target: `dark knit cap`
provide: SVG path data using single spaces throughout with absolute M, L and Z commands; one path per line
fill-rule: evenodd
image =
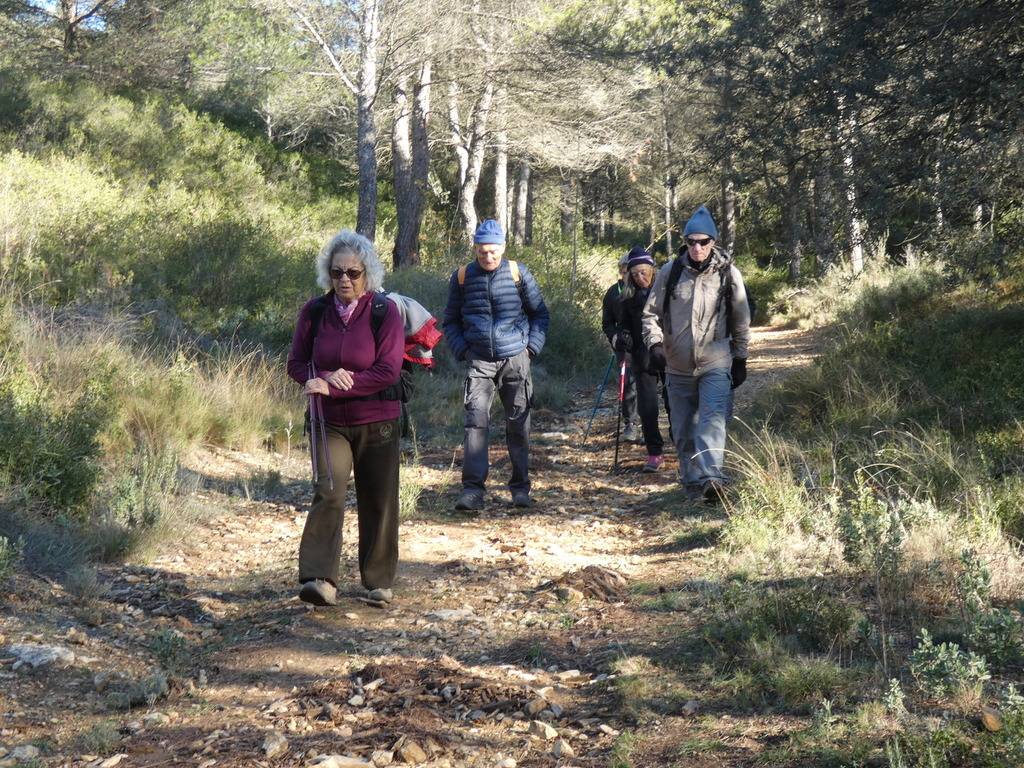
M 505 244 L 505 235 L 499 222 L 493 219 L 487 219 L 480 223 L 475 232 L 473 240 L 475 244 Z
M 627 255 L 627 269 L 631 269 L 635 266 L 644 264 L 654 266 L 655 262 L 651 254 L 641 246 L 634 246 Z
M 714 220 L 710 212 L 706 207 L 702 205 L 695 211 L 686 224 L 683 233 L 684 237 L 694 234 L 703 234 L 709 236 L 714 239 L 718 240 L 718 230 Z

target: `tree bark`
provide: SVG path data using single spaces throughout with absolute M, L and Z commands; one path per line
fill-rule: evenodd
M 526 244 L 527 238 L 527 212 L 529 200 L 530 174 L 530 164 L 524 160 L 520 162 L 515 190 L 515 198 L 513 218 L 513 241 L 518 244 Z
M 361 27 L 361 61 L 359 87 L 357 99 L 357 150 L 359 173 L 359 195 L 356 231 L 371 240 L 375 240 L 377 199 L 376 117 L 374 105 L 377 93 L 378 49 L 380 30 L 380 0 L 365 0 L 362 10 Z
M 432 63 L 428 58 L 421 64 L 418 78 L 414 93 L 412 117 L 412 210 L 410 239 L 413 249 L 410 263 L 420 264 L 419 237 L 424 213 L 425 201 L 429 186 L 430 149 L 429 144 L 429 124 L 431 105 Z
M 464 236 L 467 241 L 471 243 L 478 221 L 474 200 L 480 177 L 485 150 L 487 124 L 493 98 L 494 88 L 493 83 L 488 81 L 472 112 L 472 124 L 464 128 L 461 124 L 458 109 L 458 88 L 453 82 L 449 87 L 449 119 L 453 145 L 459 162 L 460 180 L 458 207 Z
M 508 229 L 507 203 L 508 185 L 508 133 L 503 127 L 497 131 L 495 138 L 495 162 L 494 199 L 495 217 L 503 230 L 507 235 Z M 498 100 L 500 105 L 503 101 L 504 93 L 502 89 L 499 93 Z
M 668 124 L 668 117 L 667 112 L 663 111 L 662 133 L 664 173 L 664 200 L 663 204 L 666 245 L 667 252 L 671 255 L 673 251 L 673 244 L 672 229 L 675 217 L 676 195 L 676 180 L 670 169 L 671 139 Z
M 392 142 L 397 229 L 393 252 L 393 265 L 395 269 L 420 264 L 419 241 L 429 169 L 429 146 L 427 140 L 427 123 L 429 116 L 429 104 L 431 64 L 428 60 L 421 65 L 418 79 L 410 100 L 408 89 L 408 76 L 401 76 L 395 86 L 395 117 Z
M 844 224 L 850 249 L 850 265 L 854 274 L 859 274 L 864 268 L 864 243 L 866 227 L 860 215 L 855 176 L 855 164 L 853 148 L 853 139 L 858 127 L 856 118 L 840 98 L 841 134 L 845 191 L 847 210 Z
M 410 100 L 408 96 L 408 76 L 404 75 L 398 78 L 394 90 L 395 117 L 392 134 L 392 147 L 397 229 L 393 252 L 393 266 L 397 270 L 415 258 L 415 243 L 412 239 L 412 223 L 415 213 L 413 206 L 412 151 L 411 124 L 412 120 Z
M 571 175 L 567 175 L 562 179 L 560 191 L 560 232 L 563 238 L 570 238 L 575 230 L 576 210 L 576 179 Z
M 736 198 L 735 185 L 732 175 L 732 168 L 731 157 L 723 161 L 723 172 L 721 182 L 722 208 L 722 225 L 720 235 L 722 242 L 722 246 L 728 253 L 733 253 L 735 248 L 736 234 Z
M 820 277 L 835 262 L 837 254 L 837 213 L 835 195 L 835 187 L 829 162 L 830 158 L 826 156 L 821 159 L 816 167 L 813 183 L 814 243 L 817 265 L 816 272 Z
M 801 217 L 804 209 L 803 202 L 803 175 L 798 165 L 794 162 L 789 162 L 788 167 L 786 194 L 786 203 L 783 215 L 785 245 L 788 256 L 788 281 L 795 284 L 800 280 L 802 268 L 802 234 Z
M 523 244 L 528 246 L 533 244 L 534 205 L 536 178 L 531 169 L 528 179 L 526 197 L 525 224 L 525 234 Z

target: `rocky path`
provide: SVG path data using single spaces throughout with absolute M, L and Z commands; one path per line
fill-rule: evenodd
M 416 512 L 402 526 L 400 579 L 394 606 L 381 611 L 346 597 L 337 608 L 312 610 L 295 599 L 295 558 L 307 500 L 307 457 L 205 453 L 191 459 L 198 489 L 191 500 L 204 517 L 147 562 L 102 567 L 94 584 L 85 578 L 71 591 L 56 583 L 19 574 L 0 605 L 0 766 L 21 764 L 83 766 L 340 766 L 406 764 L 444 766 L 750 765 L 787 723 L 717 711 L 701 669 L 688 663 L 686 637 L 700 624 L 701 588 L 722 512 L 684 502 L 676 489 L 674 459 L 657 475 L 642 475 L 643 447 L 624 447 L 621 473 L 611 474 L 613 412 L 600 416 L 588 446 L 580 446 L 591 399 L 587 393 L 571 415 L 536 420 L 534 461 L 536 508 L 521 513 L 498 490 L 478 516 L 449 512 L 457 482 L 450 450 L 426 454 L 406 472 L 406 506 Z M 810 360 L 817 341 L 805 332 L 766 329 L 756 333 L 749 385 L 741 390 L 740 412 L 752 393 Z M 346 527 L 343 570 L 356 585 L 354 515 Z M 506 476 L 507 460 L 494 450 L 494 478 Z M 41 647 L 51 647 L 56 658 L 30 658 Z

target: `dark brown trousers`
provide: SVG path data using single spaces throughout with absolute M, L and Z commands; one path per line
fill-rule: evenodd
M 355 426 L 337 426 L 328 424 L 326 430 L 334 487 L 330 488 L 322 450 L 318 444 L 316 452 L 319 481 L 313 485 L 314 496 L 301 539 L 299 554 L 299 580 L 303 582 L 313 579 L 325 579 L 338 586 L 344 507 L 350 471 L 354 470 L 357 502 L 359 540 L 358 555 L 362 585 L 368 589 L 393 587 L 398 559 L 399 501 L 399 438 L 398 419 Z

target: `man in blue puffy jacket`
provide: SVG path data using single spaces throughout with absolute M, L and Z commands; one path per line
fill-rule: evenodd
M 484 220 L 474 234 L 475 261 L 452 273 L 443 323 L 445 337 L 455 357 L 468 363 L 464 395 L 465 421 L 462 490 L 454 508 L 462 510 L 477 510 L 483 506 L 485 485 L 489 469 L 488 450 L 489 412 L 496 389 L 500 396 L 506 419 L 506 441 L 512 468 L 509 485 L 513 504 L 518 507 L 532 506 L 528 468 L 530 416 L 532 393 L 530 362 L 543 348 L 549 321 L 549 314 L 536 281 L 525 266 L 503 259 L 506 236 L 496 220 Z

